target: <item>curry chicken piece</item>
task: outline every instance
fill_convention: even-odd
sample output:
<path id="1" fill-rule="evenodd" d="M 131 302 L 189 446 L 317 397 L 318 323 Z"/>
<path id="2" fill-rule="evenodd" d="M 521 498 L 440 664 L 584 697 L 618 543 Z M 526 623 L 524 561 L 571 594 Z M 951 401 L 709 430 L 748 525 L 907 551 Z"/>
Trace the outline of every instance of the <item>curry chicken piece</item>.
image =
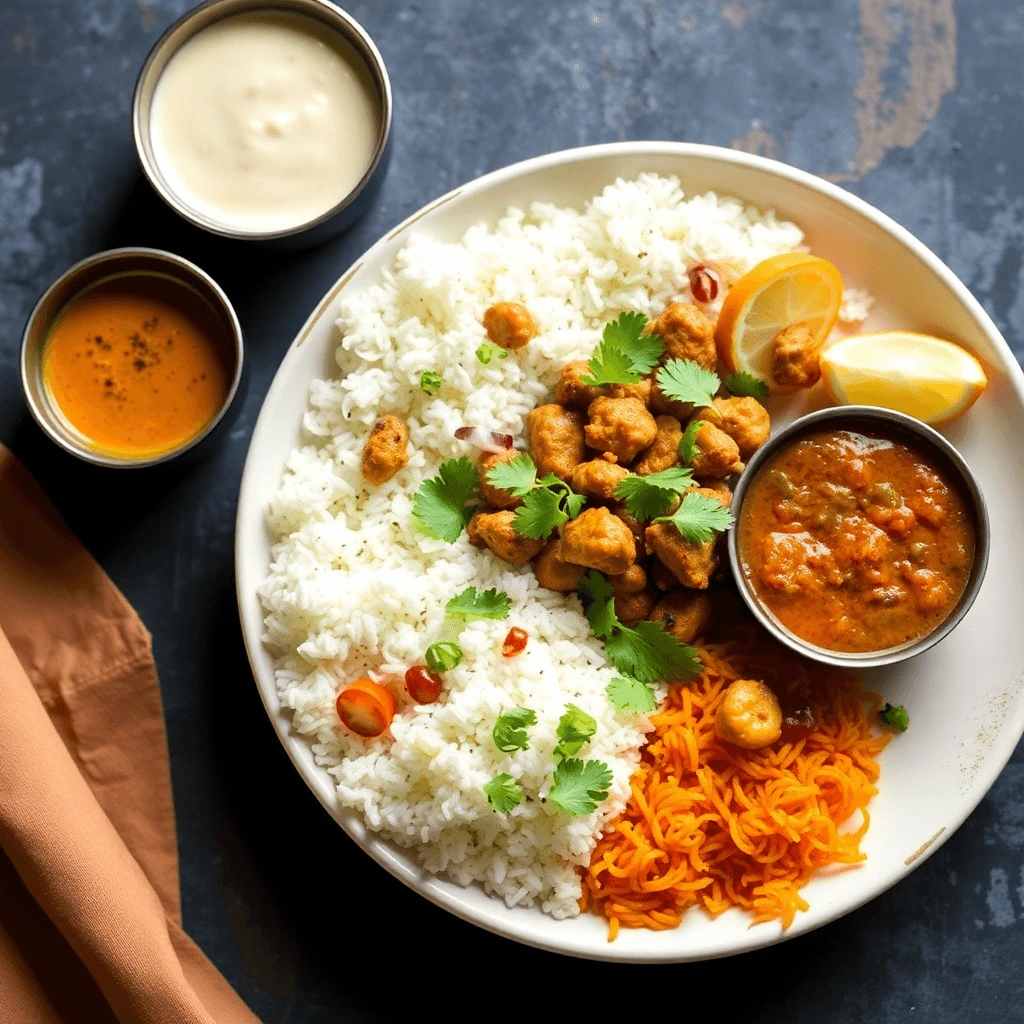
<path id="1" fill-rule="evenodd" d="M 772 377 L 776 384 L 783 386 L 802 388 L 810 387 L 820 379 L 819 353 L 820 348 L 809 325 L 803 320 L 784 329 L 775 336 L 772 343 Z"/>
<path id="2" fill-rule="evenodd" d="M 648 583 L 646 573 L 640 565 L 633 565 L 622 574 L 608 578 L 613 590 L 615 614 L 623 624 L 629 625 L 649 617 L 658 597 Z"/>
<path id="3" fill-rule="evenodd" d="M 538 555 L 545 545 L 544 540 L 536 540 L 523 536 L 514 529 L 514 512 L 510 510 L 478 513 L 472 517 L 467 528 L 469 539 L 475 546 L 486 546 L 498 557 L 512 565 L 521 565 Z"/>
<path id="4" fill-rule="evenodd" d="M 533 564 L 533 570 L 539 585 L 548 589 L 564 593 L 569 593 L 575 590 L 579 581 L 586 569 L 582 566 L 566 561 L 562 558 L 562 541 L 556 538 L 549 541 L 535 558 Z"/>
<path id="5" fill-rule="evenodd" d="M 710 598 L 705 592 L 684 590 L 676 587 L 660 599 L 649 616 L 650 620 L 661 624 L 664 630 L 672 635 L 681 642 L 688 644 L 706 632 L 712 622 L 712 603 Z"/>
<path id="6" fill-rule="evenodd" d="M 695 543 L 685 540 L 671 522 L 652 523 L 645 531 L 645 540 L 648 552 L 655 555 L 683 586 L 699 590 L 707 589 L 711 577 L 718 566 L 718 558 L 714 539 L 701 543 Z"/>
<path id="7" fill-rule="evenodd" d="M 592 374 L 587 360 L 577 360 L 567 364 L 562 368 L 556 390 L 556 398 L 559 403 L 585 411 L 594 400 L 600 397 L 635 398 L 646 404 L 650 398 L 652 386 L 651 379 L 645 378 L 633 384 L 620 384 L 597 386 L 584 384 L 581 379 Z"/>
<path id="8" fill-rule="evenodd" d="M 745 461 L 760 447 L 766 442 L 770 434 L 771 425 L 769 415 L 764 406 L 753 397 L 714 398 L 714 410 L 717 415 L 717 420 L 714 424 L 731 437 L 737 444 L 740 458 Z"/>
<path id="9" fill-rule="evenodd" d="M 782 713 L 779 701 L 773 691 L 760 680 L 738 679 L 729 685 L 717 710 L 715 720 L 715 732 L 722 740 L 745 749 L 758 749 L 772 744 L 782 736 Z"/>
<path id="10" fill-rule="evenodd" d="M 585 441 L 590 448 L 615 455 L 620 463 L 629 463 L 641 451 L 651 445 L 657 435 L 657 426 L 654 418 L 640 400 L 633 398 L 611 398 L 601 397 L 592 402 L 588 409 L 589 422 L 585 428 Z"/>
<path id="11" fill-rule="evenodd" d="M 568 482 L 575 467 L 585 460 L 584 418 L 581 413 L 556 403 L 535 407 L 528 415 L 526 421 L 526 432 L 531 454 L 540 477 L 551 473 Z"/>
<path id="12" fill-rule="evenodd" d="M 577 517 L 565 525 L 561 542 L 560 557 L 574 564 L 597 570 L 607 575 L 621 575 L 636 561 L 636 545 L 632 534 L 626 524 L 604 507 L 587 508 Z"/>
<path id="13" fill-rule="evenodd" d="M 690 464 L 694 475 L 699 478 L 720 479 L 741 471 L 743 467 L 737 443 L 726 432 L 707 421 L 700 421 L 701 425 L 696 431 L 694 437 L 696 452 Z"/>
<path id="14" fill-rule="evenodd" d="M 514 509 L 522 505 L 522 499 L 515 497 L 505 489 L 496 487 L 488 482 L 487 474 L 499 465 L 511 462 L 522 453 L 514 449 L 495 453 L 484 453 L 479 460 L 479 486 L 481 494 L 486 504 L 493 509 L 502 510 Z"/>
<path id="15" fill-rule="evenodd" d="M 538 327 L 533 317 L 525 306 L 514 302 L 499 302 L 491 306 L 485 311 L 482 321 L 490 341 L 505 349 L 514 350 L 522 348 L 538 334 Z"/>
<path id="16" fill-rule="evenodd" d="M 715 323 L 697 306 L 687 302 L 671 303 L 659 317 L 648 325 L 647 332 L 657 334 L 664 342 L 667 358 L 691 360 L 706 369 L 714 371 L 717 363 L 717 353 L 714 338 Z"/>
<path id="17" fill-rule="evenodd" d="M 659 415 L 655 420 L 657 431 L 654 441 L 643 453 L 634 465 L 634 472 L 640 475 L 648 475 L 668 469 L 679 463 L 679 445 L 682 438 L 682 430 L 679 420 L 669 415 Z"/>
<path id="18" fill-rule="evenodd" d="M 628 470 L 614 462 L 603 459 L 597 459 L 582 463 L 573 470 L 571 484 L 573 490 L 593 498 L 604 500 L 613 500 L 618 483 L 631 474 Z"/>
<path id="19" fill-rule="evenodd" d="M 404 419 L 394 415 L 386 415 L 377 419 L 372 428 L 363 450 L 361 458 L 361 472 L 364 479 L 372 485 L 378 486 L 391 479 L 408 461 L 409 428 Z"/>

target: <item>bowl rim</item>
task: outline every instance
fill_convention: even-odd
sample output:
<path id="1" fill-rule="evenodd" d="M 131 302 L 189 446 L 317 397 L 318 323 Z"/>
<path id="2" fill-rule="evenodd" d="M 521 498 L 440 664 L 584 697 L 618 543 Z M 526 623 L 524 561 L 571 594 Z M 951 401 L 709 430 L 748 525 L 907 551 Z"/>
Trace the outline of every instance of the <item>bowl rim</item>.
<path id="1" fill-rule="evenodd" d="M 973 604 L 980 590 L 988 565 L 991 537 L 987 504 L 977 479 L 966 460 L 948 440 L 930 426 L 907 414 L 882 407 L 866 405 L 847 405 L 823 408 L 799 417 L 767 440 L 751 458 L 738 480 L 733 493 L 732 511 L 735 523 L 728 531 L 727 543 L 730 566 L 741 596 L 754 617 L 775 639 L 797 653 L 822 664 L 857 670 L 893 665 L 918 655 L 934 646 L 955 629 Z M 958 474 L 961 491 L 969 497 L 975 520 L 975 548 L 971 571 L 963 592 L 949 614 L 928 633 L 896 647 L 867 652 L 842 652 L 820 647 L 801 638 L 783 625 L 759 599 L 743 566 L 739 550 L 739 529 L 748 490 L 772 456 L 808 431 L 829 425 L 841 430 L 843 423 L 854 429 L 859 425 L 882 433 L 894 427 L 894 433 L 912 435 L 925 451 L 937 452 Z"/>
<path id="2" fill-rule="evenodd" d="M 301 236 L 334 219 L 350 207 L 365 190 L 381 163 L 389 143 L 393 118 L 393 92 L 384 59 L 370 35 L 352 15 L 328 0 L 206 0 L 174 21 L 150 49 L 137 77 L 132 104 L 132 132 L 135 151 L 147 181 L 168 207 L 191 224 L 213 234 L 238 241 L 273 242 Z M 206 215 L 193 207 L 166 182 L 155 159 L 150 159 L 146 143 L 150 138 L 149 115 L 157 84 L 168 62 L 194 36 L 218 21 L 238 15 L 277 10 L 317 20 L 348 41 L 364 60 L 379 92 L 381 120 L 379 135 L 372 159 L 364 174 L 348 193 L 328 210 L 295 226 L 268 231 L 233 228 Z M 192 22 L 200 22 L 172 47 L 172 37 Z M 147 104 L 142 101 L 150 78 L 156 74 Z M 162 60 L 159 71 L 153 68 Z"/>
<path id="3" fill-rule="evenodd" d="M 237 314 L 225 291 L 206 271 L 183 257 L 165 250 L 134 246 L 105 250 L 88 256 L 69 267 L 50 284 L 35 303 L 23 328 L 19 359 L 19 377 L 23 396 L 30 413 L 37 424 L 49 438 L 69 454 L 94 465 L 116 469 L 144 469 L 170 461 L 195 448 L 211 435 L 224 418 L 235 400 L 241 383 L 245 362 L 244 337 Z M 139 258 L 150 259 L 172 268 L 171 275 L 194 288 L 197 280 L 214 296 L 227 320 L 234 349 L 234 364 L 231 382 L 224 400 L 216 415 L 200 433 L 183 444 L 159 455 L 136 459 L 119 459 L 74 443 L 54 426 L 52 417 L 36 400 L 30 380 L 36 361 L 29 358 L 36 323 L 52 294 L 93 268 L 106 263 L 111 263 L 111 273 L 72 290 L 60 307 L 61 311 L 86 289 L 106 279 L 133 274 L 152 274 L 160 271 L 129 267 L 119 271 L 117 264 Z M 40 361 L 44 345 L 40 343 L 37 356 Z"/>
<path id="4" fill-rule="evenodd" d="M 667 949 L 663 952 L 619 951 L 607 945 L 552 939 L 548 931 L 530 926 L 525 914 L 513 919 L 499 900 L 485 910 L 463 897 L 458 886 L 437 884 L 406 862 L 404 852 L 377 840 L 337 806 L 333 784 L 303 751 L 307 742 L 292 731 L 290 719 L 278 707 L 275 678 L 264 669 L 263 616 L 256 587 L 262 580 L 246 562 L 250 543 L 265 533 L 262 507 L 255 504 L 268 467 L 256 457 L 261 436 L 275 432 L 271 408 L 289 386 L 284 357 L 256 420 L 240 485 L 235 537 L 236 594 L 244 641 L 257 689 L 278 738 L 301 778 L 334 821 L 375 862 L 422 897 L 471 924 L 533 947 L 569 956 L 615 962 L 658 963 L 692 962 L 747 952 L 804 935 L 854 911 L 887 890 L 938 851 L 976 807 L 1009 760 L 1024 729 L 1024 710 L 999 733 L 999 750 L 974 777 L 972 796 L 958 805 L 948 824 L 898 867 L 877 874 L 872 885 L 853 899 L 823 906 L 814 919 L 798 919 L 785 933 L 767 924 L 748 930 L 741 940 L 692 954 Z M 636 140 L 576 147 L 539 155 L 501 167 L 452 189 L 419 208 L 386 233 L 345 268 L 297 332 L 291 348 L 299 348 L 362 267 L 405 239 L 410 226 L 458 197 L 470 197 L 531 173 L 593 160 L 667 157 L 735 165 L 782 179 L 852 210 L 894 239 L 932 272 L 971 316 L 996 350 L 1004 353 L 1007 383 L 1024 407 L 1024 372 L 990 316 L 955 274 L 920 240 L 877 207 L 820 176 L 763 156 L 708 144 L 657 140 Z"/>

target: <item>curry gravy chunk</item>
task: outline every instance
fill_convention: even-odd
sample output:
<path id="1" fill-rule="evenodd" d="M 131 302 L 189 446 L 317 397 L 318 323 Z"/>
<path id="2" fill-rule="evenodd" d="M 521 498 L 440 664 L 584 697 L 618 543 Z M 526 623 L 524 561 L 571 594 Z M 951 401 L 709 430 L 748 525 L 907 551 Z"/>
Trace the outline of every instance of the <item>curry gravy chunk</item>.
<path id="1" fill-rule="evenodd" d="M 769 459 L 748 486 L 738 527 L 738 548 L 743 573 L 758 599 L 786 629 L 809 644 L 837 652 L 864 653 L 892 649 L 914 641 L 938 627 L 955 608 L 969 580 L 975 552 L 975 526 L 969 504 L 941 470 L 913 444 L 867 432 L 831 428 L 802 435 Z"/>

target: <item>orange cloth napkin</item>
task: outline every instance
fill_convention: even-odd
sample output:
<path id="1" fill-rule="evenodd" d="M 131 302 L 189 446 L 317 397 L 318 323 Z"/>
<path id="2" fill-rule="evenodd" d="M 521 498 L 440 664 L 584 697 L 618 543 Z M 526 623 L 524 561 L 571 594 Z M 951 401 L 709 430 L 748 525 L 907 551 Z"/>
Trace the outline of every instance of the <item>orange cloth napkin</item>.
<path id="1" fill-rule="evenodd" d="M 162 705 L 148 632 L 123 596 L 76 539 L 24 467 L 0 445 L 0 1022 L 98 1024 L 254 1024 L 257 1020 L 181 927 L 176 837 Z"/>

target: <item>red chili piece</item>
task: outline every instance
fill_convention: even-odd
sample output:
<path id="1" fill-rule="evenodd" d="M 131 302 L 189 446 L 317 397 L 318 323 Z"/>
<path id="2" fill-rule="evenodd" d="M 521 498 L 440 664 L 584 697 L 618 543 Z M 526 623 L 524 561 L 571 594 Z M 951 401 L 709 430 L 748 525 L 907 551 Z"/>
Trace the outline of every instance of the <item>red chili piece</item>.
<path id="1" fill-rule="evenodd" d="M 708 303 L 714 301 L 718 293 L 719 287 L 719 278 L 716 272 L 702 264 L 698 264 L 689 270 L 688 275 L 692 293 L 695 299 L 702 303 Z"/>
<path id="2" fill-rule="evenodd" d="M 411 698 L 418 704 L 428 704 L 437 701 L 443 688 L 443 682 L 441 676 L 424 666 L 416 665 L 409 668 L 405 674 L 406 688 Z"/>
<path id="3" fill-rule="evenodd" d="M 502 645 L 502 654 L 507 658 L 513 657 L 519 654 L 525 649 L 528 639 L 528 633 L 517 627 L 512 627 L 505 639 Z"/>

